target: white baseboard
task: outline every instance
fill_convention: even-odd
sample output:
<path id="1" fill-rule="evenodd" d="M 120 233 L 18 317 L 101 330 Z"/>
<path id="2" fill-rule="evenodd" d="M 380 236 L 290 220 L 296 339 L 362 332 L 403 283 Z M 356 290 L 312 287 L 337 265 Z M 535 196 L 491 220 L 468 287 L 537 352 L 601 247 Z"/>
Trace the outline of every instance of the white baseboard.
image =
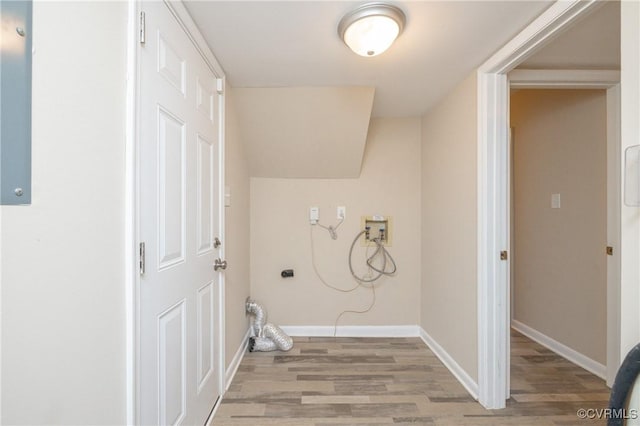
<path id="1" fill-rule="evenodd" d="M 238 349 L 234 355 L 230 363 L 226 369 L 225 378 L 225 391 L 228 389 L 237 371 L 246 352 L 251 329 L 249 328 L 244 336 Z"/>
<path id="2" fill-rule="evenodd" d="M 445 366 L 464 387 L 474 399 L 478 400 L 478 385 L 458 363 L 450 356 L 448 352 L 435 341 L 425 330 L 420 327 L 420 337 L 430 349 L 440 360 Z"/>
<path id="3" fill-rule="evenodd" d="M 606 381 L 606 366 L 549 337 L 517 320 L 511 320 L 511 327 L 517 331 L 540 344 L 573 363 L 581 367 Z"/>
<path id="4" fill-rule="evenodd" d="M 222 396 L 219 396 L 214 405 L 214 407 L 210 413 L 204 425 L 205 426 L 212 426 L 215 415 L 217 411 L 221 404 L 222 398 Z"/>
<path id="5" fill-rule="evenodd" d="M 400 325 L 396 326 L 337 326 L 336 337 L 419 337 L 419 327 L 416 325 Z M 334 326 L 281 326 L 280 328 L 286 333 L 291 336 L 318 337 L 334 337 Z"/>
<path id="6" fill-rule="evenodd" d="M 245 334 L 240 344 L 229 365 L 225 370 L 225 388 L 223 394 L 219 396 L 204 426 L 211 426 L 216 413 L 221 404 L 225 392 L 228 390 L 237 371 L 246 352 L 251 329 L 249 328 Z"/>

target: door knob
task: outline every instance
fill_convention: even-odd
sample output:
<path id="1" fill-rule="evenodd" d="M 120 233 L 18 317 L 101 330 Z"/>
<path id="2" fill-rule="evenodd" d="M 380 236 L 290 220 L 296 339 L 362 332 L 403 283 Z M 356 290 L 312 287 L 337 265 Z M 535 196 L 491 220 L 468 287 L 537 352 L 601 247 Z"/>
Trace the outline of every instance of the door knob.
<path id="1" fill-rule="evenodd" d="M 221 260 L 220 258 L 216 258 L 214 262 L 214 270 L 217 271 L 222 270 L 226 270 L 226 269 L 228 265 L 226 260 Z"/>

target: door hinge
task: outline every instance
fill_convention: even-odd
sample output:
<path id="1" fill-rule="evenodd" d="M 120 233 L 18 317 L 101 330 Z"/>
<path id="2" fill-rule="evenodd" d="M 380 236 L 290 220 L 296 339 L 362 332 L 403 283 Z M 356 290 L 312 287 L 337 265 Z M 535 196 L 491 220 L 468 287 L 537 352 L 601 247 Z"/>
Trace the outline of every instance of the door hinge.
<path id="1" fill-rule="evenodd" d="M 146 243 L 142 242 L 139 245 L 139 265 L 140 275 L 144 275 L 145 273 L 146 263 L 145 248 L 145 244 Z"/>
<path id="2" fill-rule="evenodd" d="M 139 38 L 140 44 L 145 44 L 146 38 L 146 27 L 145 16 L 145 12 L 140 12 L 140 29 Z"/>
<path id="3" fill-rule="evenodd" d="M 610 256 L 613 256 L 613 247 L 611 246 L 607 246 L 606 249 L 606 254 Z"/>
<path id="4" fill-rule="evenodd" d="M 500 252 L 500 260 L 507 260 L 508 258 L 508 252 L 505 250 L 504 250 Z"/>

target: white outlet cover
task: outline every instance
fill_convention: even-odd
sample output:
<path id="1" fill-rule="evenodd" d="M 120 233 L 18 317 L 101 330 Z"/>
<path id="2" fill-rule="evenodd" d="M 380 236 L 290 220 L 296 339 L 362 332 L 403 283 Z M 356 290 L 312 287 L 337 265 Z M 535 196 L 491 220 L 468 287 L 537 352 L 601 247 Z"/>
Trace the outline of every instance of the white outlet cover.
<path id="1" fill-rule="evenodd" d="M 337 219 L 345 219 L 346 217 L 346 207 L 344 206 L 338 206 L 337 209 Z"/>
<path id="2" fill-rule="evenodd" d="M 313 206 L 309 208 L 309 220 L 314 223 L 318 221 L 319 219 L 319 207 L 315 206 Z"/>
<path id="3" fill-rule="evenodd" d="M 551 195 L 551 208 L 556 209 L 562 208 L 561 207 L 561 195 L 558 193 Z"/>

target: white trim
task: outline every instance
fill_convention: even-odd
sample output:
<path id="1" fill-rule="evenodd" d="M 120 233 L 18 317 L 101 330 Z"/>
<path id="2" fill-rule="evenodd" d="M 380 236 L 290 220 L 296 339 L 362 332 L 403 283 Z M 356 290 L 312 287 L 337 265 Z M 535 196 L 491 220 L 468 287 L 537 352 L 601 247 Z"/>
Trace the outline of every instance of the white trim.
<path id="1" fill-rule="evenodd" d="M 620 83 L 620 70 L 538 70 L 516 69 L 508 73 L 511 88 L 528 89 L 539 89 L 554 88 L 569 89 L 573 88 L 582 89 L 607 89 Z"/>
<path id="2" fill-rule="evenodd" d="M 217 365 L 214 367 L 217 369 L 218 377 L 218 393 L 221 397 L 226 390 L 226 365 L 225 332 L 226 328 L 225 321 L 225 312 L 224 307 L 225 303 L 225 299 L 224 274 L 220 273 L 219 274 L 217 290 L 217 315 L 215 318 L 216 323 L 214 326 L 216 330 L 216 340 L 215 345 L 218 350 L 214 356 L 217 355 Z"/>
<path id="3" fill-rule="evenodd" d="M 125 198 L 124 215 L 124 245 L 123 249 L 125 273 L 124 280 L 125 293 L 126 353 L 126 423 L 130 425 L 139 424 L 139 411 L 138 407 L 140 378 L 138 369 L 139 361 L 139 331 L 138 308 L 139 296 L 137 292 L 139 288 L 138 261 L 138 254 L 136 247 L 139 240 L 138 211 L 139 190 L 138 183 L 138 131 L 139 127 L 138 98 L 139 83 L 138 56 L 138 28 L 139 4 L 137 0 L 128 0 L 127 49 L 126 118 L 125 153 L 125 183 L 124 194 Z"/>
<path id="4" fill-rule="evenodd" d="M 486 74 L 478 73 L 478 125 L 479 129 L 478 142 L 478 275 L 478 370 L 479 402 L 486 408 L 491 409 L 504 408 L 507 395 L 508 335 L 507 321 L 508 317 L 508 280 L 509 262 L 501 261 L 499 255 L 500 251 L 509 250 L 508 199 L 508 191 L 498 183 L 501 175 L 506 174 L 507 137 L 508 121 L 497 123 L 496 117 L 508 117 L 508 82 L 505 74 Z M 482 109 L 483 103 L 490 105 L 491 109 Z"/>
<path id="5" fill-rule="evenodd" d="M 251 335 L 251 328 L 248 329 L 231 361 L 226 369 L 225 386 L 225 391 L 228 390 L 237 371 L 246 353 L 250 335 Z"/>
<path id="6" fill-rule="evenodd" d="M 221 405 L 224 395 L 230 386 L 247 351 L 248 344 L 251 333 L 251 328 L 249 328 L 246 333 L 229 365 L 226 369 L 225 380 L 224 393 L 220 393 L 220 395 L 214 404 L 214 406 L 204 426 L 208 426 L 212 425 L 217 411 Z"/>
<path id="7" fill-rule="evenodd" d="M 607 244 L 613 248 L 613 256 L 607 256 L 607 358 L 606 366 L 607 370 L 606 381 L 608 386 L 612 386 L 621 362 L 620 355 L 620 321 L 621 303 L 620 299 L 621 275 L 620 239 L 621 235 L 621 166 L 620 162 L 621 150 L 620 95 L 620 82 L 607 90 Z"/>
<path id="8" fill-rule="evenodd" d="M 595 0 L 558 0 L 553 4 L 531 23 L 480 66 L 479 71 L 483 73 L 496 74 L 508 73 L 565 29 L 584 13 L 602 5 L 606 2 Z"/>
<path id="9" fill-rule="evenodd" d="M 218 127 L 219 131 L 218 140 L 218 217 L 218 231 L 220 241 L 226 242 L 225 225 L 225 216 L 226 212 L 225 205 L 225 132 L 226 78 L 223 73 L 219 78 L 222 82 L 223 92 L 218 94 L 219 120 Z M 226 319 L 225 311 L 226 289 L 226 278 L 224 272 L 218 273 L 218 283 L 220 295 L 218 310 L 218 333 L 219 361 L 218 365 L 219 371 L 219 392 L 221 396 L 226 389 L 226 384 L 224 380 L 226 366 L 225 355 L 225 340 L 226 327 L 225 323 Z M 219 250 L 218 254 L 221 259 L 226 259 L 226 244 L 222 244 Z"/>
<path id="10" fill-rule="evenodd" d="M 415 325 L 399 325 L 397 326 L 338 326 L 337 329 L 336 337 L 419 337 L 419 326 Z M 316 337 L 334 337 L 334 326 L 281 326 L 280 328 L 286 333 L 291 336 Z"/>
<path id="11" fill-rule="evenodd" d="M 490 58 L 478 70 L 478 145 L 477 196 L 478 210 L 477 263 L 478 315 L 478 369 L 479 401 L 486 409 L 504 408 L 508 393 L 507 366 L 509 329 L 508 296 L 508 262 L 499 261 L 499 252 L 509 248 L 507 152 L 508 148 L 508 81 L 505 75 L 586 12 L 605 3 L 592 0 L 558 0 Z"/>
<path id="12" fill-rule="evenodd" d="M 221 404 L 221 397 L 219 397 L 214 404 L 214 407 L 208 417 L 205 423 L 205 426 L 211 426 L 215 417 L 215 415 L 217 411 Z"/>
<path id="13" fill-rule="evenodd" d="M 181 0 L 163 0 L 169 9 L 190 39 L 192 43 L 216 77 L 223 78 L 225 74 L 223 69 L 211 51 L 205 39 L 201 34 L 199 29 L 188 11 Z"/>
<path id="14" fill-rule="evenodd" d="M 601 378 L 606 380 L 607 372 L 607 367 L 600 363 L 573 349 L 536 330 L 517 320 L 513 320 L 511 324 L 512 328 L 517 331 L 573 363 Z"/>
<path id="15" fill-rule="evenodd" d="M 419 327 L 419 336 L 444 365 L 465 388 L 474 399 L 478 400 L 478 385 L 444 348 L 439 345 L 423 328 Z"/>
<path id="16" fill-rule="evenodd" d="M 629 146 L 638 145 L 640 138 L 640 2 L 634 1 L 622 1 L 621 6 L 621 59 L 622 63 L 621 78 L 621 151 L 620 163 L 624 165 L 624 152 Z M 620 329 L 621 342 L 620 347 L 620 356 L 624 357 L 640 340 L 640 317 L 638 307 L 640 299 L 640 239 L 640 209 L 636 207 L 631 207 L 621 203 L 621 231 L 620 238 L 621 276 L 620 299 L 621 303 L 620 314 L 621 318 Z M 621 176 L 623 183 L 625 177 Z M 622 167 L 621 173 L 625 172 Z"/>
<path id="17" fill-rule="evenodd" d="M 223 396 L 219 395 L 215 402 L 213 407 L 207 419 L 204 424 L 204 426 L 210 426 L 212 425 L 217 411 L 220 407 L 222 402 Z"/>

